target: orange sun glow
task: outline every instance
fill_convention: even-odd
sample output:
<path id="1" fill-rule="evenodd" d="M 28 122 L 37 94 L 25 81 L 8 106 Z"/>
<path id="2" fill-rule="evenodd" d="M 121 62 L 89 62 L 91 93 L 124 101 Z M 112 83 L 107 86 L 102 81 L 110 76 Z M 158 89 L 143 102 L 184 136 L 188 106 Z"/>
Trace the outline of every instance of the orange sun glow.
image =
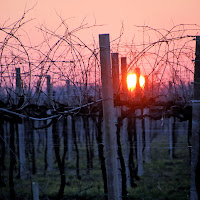
<path id="1" fill-rule="evenodd" d="M 136 74 L 129 74 L 127 77 L 127 84 L 128 90 L 133 91 L 134 90 L 136 86 L 137 80 Z"/>
<path id="2" fill-rule="evenodd" d="M 128 90 L 133 91 L 135 89 L 137 82 L 137 78 L 136 74 L 129 74 L 127 77 L 127 84 Z M 139 83 L 141 88 L 143 88 L 145 84 L 145 77 L 144 76 L 140 76 L 139 79 Z"/>
<path id="3" fill-rule="evenodd" d="M 140 87 L 143 88 L 145 84 L 145 77 L 144 76 L 140 76 L 139 81 Z"/>

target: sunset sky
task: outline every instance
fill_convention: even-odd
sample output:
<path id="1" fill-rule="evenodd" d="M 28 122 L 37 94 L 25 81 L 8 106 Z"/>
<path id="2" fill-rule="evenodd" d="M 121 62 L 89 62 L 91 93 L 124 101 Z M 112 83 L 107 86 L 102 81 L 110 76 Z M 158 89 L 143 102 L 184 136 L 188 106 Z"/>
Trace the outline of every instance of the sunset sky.
<path id="1" fill-rule="evenodd" d="M 0 22 L 1 26 L 5 21 L 9 19 L 8 24 L 20 18 L 25 8 L 28 9 L 34 6 L 33 10 L 28 14 L 28 19 L 34 18 L 34 20 L 29 26 L 25 31 L 32 37 L 37 40 L 35 32 L 35 26 L 40 27 L 38 26 L 44 25 L 50 29 L 55 29 L 60 22 L 58 15 L 67 20 L 70 30 L 80 25 L 83 20 L 90 25 L 95 23 L 102 26 L 90 31 L 90 34 L 98 41 L 98 34 L 105 33 L 109 33 L 112 39 L 119 36 L 120 31 L 123 21 L 124 27 L 124 39 L 129 40 L 133 37 L 137 38 L 141 36 L 136 30 L 135 25 L 147 25 L 156 28 L 162 28 L 169 29 L 175 25 L 180 24 L 200 24 L 200 0 L 131 0 L 103 0 L 99 1 L 91 0 L 37 0 L 21 0 L 17 1 L 13 0 L 0 0 L 1 4 L 0 9 Z M 82 37 L 88 39 L 88 35 L 83 33 Z"/>
<path id="2" fill-rule="evenodd" d="M 31 9 L 25 17 L 25 21 L 33 19 L 20 29 L 19 37 L 25 46 L 34 46 L 44 41 L 44 32 L 41 32 L 38 28 L 43 26 L 47 28 L 51 31 L 55 31 L 61 23 L 61 19 L 65 20 L 69 30 L 70 31 L 78 27 L 82 24 L 87 24 L 87 26 L 102 25 L 82 30 L 78 32 L 78 37 L 87 45 L 93 44 L 98 45 L 99 34 L 110 33 L 110 41 L 115 41 L 115 39 L 119 37 L 122 26 L 122 23 L 124 28 L 122 40 L 119 41 L 123 43 L 121 51 L 117 49 L 121 56 L 127 56 L 126 52 L 133 52 L 129 58 L 129 65 L 132 71 L 134 67 L 140 66 L 140 67 L 144 74 L 151 74 L 154 66 L 160 66 L 156 68 L 158 74 L 169 74 L 172 66 L 176 66 L 176 72 L 180 66 L 179 64 L 169 66 L 168 71 L 161 69 L 165 66 L 165 62 L 162 58 L 161 52 L 156 52 L 156 46 L 153 56 L 143 59 L 139 62 L 134 58 L 134 52 L 141 52 L 144 46 L 140 44 L 146 43 L 149 44 L 153 42 L 152 38 L 147 41 L 151 36 L 156 42 L 157 36 L 153 31 L 148 33 L 144 40 L 144 33 L 142 28 L 138 28 L 137 26 L 147 26 L 164 31 L 165 28 L 169 30 L 176 25 L 181 24 L 197 24 L 194 31 L 190 32 L 191 35 L 200 35 L 200 0 L 125 0 L 103 0 L 99 1 L 89 0 L 37 0 L 39 1 L 33 0 L 1 0 L 0 13 L 0 27 L 5 27 L 20 19 L 25 10 Z M 185 68 L 180 69 L 190 68 L 193 72 L 193 64 L 195 43 L 192 37 L 188 39 L 193 43 L 187 45 L 192 45 L 192 52 L 185 61 L 185 57 L 181 57 L 179 50 L 184 51 L 179 45 L 177 41 L 176 47 L 172 41 L 170 48 L 166 46 L 169 44 L 163 44 L 162 49 L 163 52 L 167 50 L 171 52 L 166 59 L 170 59 L 171 62 L 177 59 L 175 57 L 176 52 L 179 56 L 177 63 L 183 61 Z M 137 50 L 133 49 L 131 45 L 128 51 L 126 44 L 131 44 L 132 40 L 136 44 L 140 45 Z M 177 26 L 175 34 L 179 32 L 179 28 L 183 30 L 187 29 L 187 26 L 181 27 Z M 59 49 L 63 56 L 70 59 L 63 49 Z M 62 36 L 65 32 L 66 29 L 62 29 L 58 34 Z M 187 53 L 190 46 L 184 46 Z M 50 46 L 55 43 L 51 43 L 50 45 L 45 47 L 48 51 Z M 160 61 L 158 60 L 156 55 L 160 55 Z M 31 54 L 32 58 L 37 56 Z M 171 77 L 175 75 L 170 75 L 167 78 Z M 185 52 L 181 55 L 187 55 Z M 24 41 L 29 42 L 27 45 Z M 193 77 L 192 73 L 189 77 Z M 3 35 L 0 35 L 2 40 Z M 115 52 L 116 48 L 112 51 Z M 27 40 L 27 34 L 29 39 Z M 136 61 L 132 62 L 135 59 Z"/>

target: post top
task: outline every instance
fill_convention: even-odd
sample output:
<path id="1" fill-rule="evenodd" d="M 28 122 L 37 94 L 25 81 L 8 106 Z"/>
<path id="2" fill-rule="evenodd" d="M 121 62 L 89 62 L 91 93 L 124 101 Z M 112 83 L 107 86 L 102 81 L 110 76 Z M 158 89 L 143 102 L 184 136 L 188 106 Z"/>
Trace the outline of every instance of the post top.
<path id="1" fill-rule="evenodd" d="M 107 33 L 103 33 L 105 34 L 99 34 L 99 36 L 109 36 L 109 34 Z"/>

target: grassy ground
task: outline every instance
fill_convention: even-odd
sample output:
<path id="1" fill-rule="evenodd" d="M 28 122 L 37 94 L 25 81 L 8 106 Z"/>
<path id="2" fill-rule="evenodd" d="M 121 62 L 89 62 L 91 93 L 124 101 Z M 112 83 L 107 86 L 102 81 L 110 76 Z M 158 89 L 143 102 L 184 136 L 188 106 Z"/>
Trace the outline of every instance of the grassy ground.
<path id="1" fill-rule="evenodd" d="M 189 150 L 187 147 L 187 135 L 178 134 L 176 147 L 174 152 L 175 158 L 171 160 L 168 150 L 168 139 L 166 135 L 160 134 L 151 142 L 151 163 L 144 163 L 144 174 L 137 183 L 137 188 L 128 188 L 129 199 L 138 200 L 185 200 L 189 199 L 190 179 Z M 95 156 L 93 169 L 91 169 L 89 174 L 86 173 L 86 152 L 84 146 L 80 146 L 80 170 L 81 180 L 76 179 L 75 164 L 75 159 L 71 162 L 66 162 L 66 183 L 64 199 L 78 200 L 83 199 L 100 200 L 104 200 L 103 185 L 100 166 L 97 155 L 96 158 Z M 59 189 L 60 179 L 59 171 L 57 169 L 57 164 L 54 162 L 54 171 L 44 174 L 44 154 L 41 148 L 41 153 L 37 155 L 37 174 L 33 176 L 33 179 L 29 177 L 29 178 L 23 180 L 17 179 L 17 169 L 14 175 L 16 196 L 18 200 L 25 200 L 32 199 L 31 192 L 31 182 L 35 181 L 39 184 L 40 192 L 40 199 L 44 199 L 48 196 L 49 199 L 55 199 Z M 3 175 L 7 187 L 0 188 L 0 199 L 4 200 L 9 199 L 9 179 L 8 175 L 9 171 L 9 157 L 7 157 L 7 168 Z"/>

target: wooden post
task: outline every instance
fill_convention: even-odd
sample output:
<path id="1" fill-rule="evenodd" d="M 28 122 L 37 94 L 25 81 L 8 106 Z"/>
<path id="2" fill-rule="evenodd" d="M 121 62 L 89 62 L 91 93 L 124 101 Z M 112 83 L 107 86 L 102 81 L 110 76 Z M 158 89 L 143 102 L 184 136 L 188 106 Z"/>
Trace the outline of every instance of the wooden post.
<path id="1" fill-rule="evenodd" d="M 25 142 L 24 127 L 24 121 L 22 118 L 22 124 L 18 124 L 18 130 L 19 146 L 19 153 L 20 169 L 20 178 L 23 179 L 25 178 L 25 168 L 24 168 L 26 164 L 25 149 Z"/>
<path id="2" fill-rule="evenodd" d="M 119 88 L 120 90 L 119 84 L 120 86 L 119 81 L 119 64 L 118 53 L 111 53 L 112 63 L 112 70 L 113 90 L 114 99 L 117 100 L 119 100 L 120 96 L 119 98 Z M 114 105 L 115 106 L 114 110 L 115 108 L 115 122 L 117 122 L 117 119 L 121 114 L 120 110 L 118 106 Z"/>
<path id="3" fill-rule="evenodd" d="M 123 100 L 126 100 L 127 92 L 127 81 L 126 83 L 127 75 L 127 64 L 126 57 L 121 57 L 121 67 L 122 81 L 122 88 L 123 96 Z"/>
<path id="4" fill-rule="evenodd" d="M 71 98 L 70 97 L 71 93 L 70 80 L 66 80 L 67 90 L 67 101 L 70 106 Z"/>
<path id="5" fill-rule="evenodd" d="M 138 170 L 137 172 L 138 176 L 142 176 L 144 174 L 143 165 L 143 141 L 142 132 L 143 134 L 142 125 L 142 120 L 138 118 L 136 118 L 136 125 L 137 141 L 137 156 Z M 143 115 L 142 111 L 141 109 L 137 109 L 136 111 L 135 109 L 136 116 L 140 116 Z"/>
<path id="6" fill-rule="evenodd" d="M 38 183 L 36 182 L 32 182 L 32 190 L 33 196 L 33 200 L 39 200 L 39 196 Z"/>
<path id="7" fill-rule="evenodd" d="M 35 151 L 36 158 L 38 154 L 38 150 L 39 146 L 38 148 L 39 144 L 39 133 L 40 135 L 39 130 L 34 129 L 34 133 L 33 131 L 34 137 Z M 39 121 L 35 120 L 37 121 L 33 121 L 33 123 L 35 127 L 39 127 Z"/>
<path id="8" fill-rule="evenodd" d="M 118 178 L 117 155 L 117 151 L 116 144 L 117 146 L 116 133 L 113 131 L 115 130 L 114 123 L 114 116 L 113 93 L 113 89 L 111 71 L 110 47 L 109 35 L 110 34 L 100 34 L 99 37 L 100 54 L 101 72 L 102 88 L 103 108 L 103 112 L 104 134 L 104 144 L 106 167 L 107 176 L 108 194 L 108 199 L 111 200 L 119 200 L 119 182 Z"/>
<path id="9" fill-rule="evenodd" d="M 67 126 L 68 132 L 67 130 L 68 136 L 68 142 L 67 157 L 68 161 L 71 161 L 72 159 L 73 142 L 72 131 L 72 119 L 70 115 L 68 115 L 67 118 Z"/>
<path id="10" fill-rule="evenodd" d="M 95 89 L 94 99 L 96 102 L 97 98 L 97 56 L 96 51 L 94 48 L 95 62 L 95 86 L 94 90 Z"/>
<path id="11" fill-rule="evenodd" d="M 52 129 L 52 125 L 48 127 L 47 130 L 47 171 L 52 171 L 53 167 L 53 138 Z M 48 109 L 47 114 L 51 114 L 51 111 L 49 110 Z M 51 121 L 52 120 L 47 120 L 47 124 L 49 124 Z"/>
<path id="12" fill-rule="evenodd" d="M 174 152 L 173 145 L 173 128 L 174 118 L 172 117 L 169 118 L 169 121 L 168 126 L 169 124 L 168 128 L 169 127 L 168 131 L 169 141 L 169 151 L 170 159 L 173 159 L 173 150 Z"/>
<path id="13" fill-rule="evenodd" d="M 148 77 L 149 76 L 145 75 L 145 82 L 144 93 L 146 98 L 148 99 L 150 94 L 149 91 L 149 82 Z"/>
<path id="14" fill-rule="evenodd" d="M 199 156 L 199 142 L 200 124 L 200 101 L 198 100 L 194 101 L 192 101 L 192 128 L 191 151 L 191 178 L 190 195 L 190 199 L 193 200 L 197 200 L 199 199 L 197 190 L 199 190 L 199 161 L 200 163 Z M 198 185 L 197 183 L 198 180 Z"/>
<path id="15" fill-rule="evenodd" d="M 150 136 L 151 138 L 150 133 L 150 121 L 149 117 L 145 117 L 144 121 L 145 119 L 145 159 L 146 163 L 150 163 L 151 161 L 150 145 Z M 149 114 L 149 109 L 147 108 L 145 109 L 144 110 L 144 114 Z"/>
<path id="16" fill-rule="evenodd" d="M 141 94 L 141 90 L 139 81 L 140 75 L 140 68 L 135 68 L 136 80 L 137 80 L 136 83 L 135 96 L 136 100 L 140 100 Z"/>
<path id="17" fill-rule="evenodd" d="M 19 96 L 23 95 L 22 94 L 21 79 L 20 68 L 15 68 L 16 72 L 16 97 L 15 101 L 17 102 L 15 102 L 17 105 L 19 97 Z"/>
<path id="18" fill-rule="evenodd" d="M 119 92 L 120 87 L 119 86 L 119 62 L 118 53 L 111 53 L 112 63 L 112 73 L 113 87 L 114 103 L 114 121 L 116 125 L 118 122 L 118 117 L 122 116 L 121 115 L 121 108 L 116 104 L 119 100 L 120 99 Z M 122 180 L 121 175 L 120 173 L 118 178 L 119 180 L 119 190 L 121 194 L 122 192 L 121 182 Z M 119 170 L 121 168 L 120 159 L 118 159 L 118 166 Z M 117 129 L 115 129 L 115 132 L 117 132 Z M 119 136 L 120 138 L 120 135 Z"/>
<path id="19" fill-rule="evenodd" d="M 48 100 L 47 101 L 49 106 L 51 102 L 51 77 L 49 74 L 47 77 L 47 92 Z"/>
<path id="20" fill-rule="evenodd" d="M 169 85 L 168 94 L 168 99 L 169 101 L 173 101 L 173 92 L 172 83 L 173 82 L 169 81 Z"/>
<path id="21" fill-rule="evenodd" d="M 200 172 L 199 167 L 200 169 L 200 158 L 199 153 L 200 155 L 199 145 L 200 147 L 199 143 L 200 135 L 199 137 L 200 129 L 200 36 L 196 36 L 196 50 L 195 54 L 196 54 L 195 60 L 194 79 L 194 101 L 192 101 L 192 135 L 191 146 L 192 144 L 191 153 L 191 180 L 190 195 L 190 199 L 192 200 L 196 200 L 200 198 L 200 193 L 199 189 L 200 185 L 199 177 Z"/>
<path id="22" fill-rule="evenodd" d="M 16 68 L 16 91 L 19 96 L 21 92 L 21 79 L 20 68 Z"/>
<path id="23" fill-rule="evenodd" d="M 194 99 L 196 100 L 200 100 L 200 36 L 197 36 L 196 39 L 196 49 L 195 56 L 196 54 L 195 62 L 194 77 Z"/>
<path id="24" fill-rule="evenodd" d="M 66 80 L 67 90 L 67 96 L 69 96 L 71 92 L 70 91 L 70 80 Z"/>
<path id="25" fill-rule="evenodd" d="M 128 133 L 128 118 L 125 118 L 122 123 L 122 127 L 120 135 L 121 135 L 121 142 L 124 158 L 124 160 L 126 168 L 126 173 L 127 185 L 128 189 L 131 185 L 130 182 L 130 177 L 129 162 L 130 146 L 126 144 L 129 144 Z"/>
<path id="26" fill-rule="evenodd" d="M 75 127 L 78 134 L 77 133 L 78 136 L 76 137 L 78 137 L 81 144 L 84 142 L 85 134 L 85 132 L 83 124 L 83 118 L 80 116 L 81 117 L 77 117 Z"/>
<path id="27" fill-rule="evenodd" d="M 117 97 L 119 93 L 119 64 L 118 53 L 113 53 L 111 54 L 112 60 L 112 72 L 113 84 L 113 88 L 114 96 Z"/>

